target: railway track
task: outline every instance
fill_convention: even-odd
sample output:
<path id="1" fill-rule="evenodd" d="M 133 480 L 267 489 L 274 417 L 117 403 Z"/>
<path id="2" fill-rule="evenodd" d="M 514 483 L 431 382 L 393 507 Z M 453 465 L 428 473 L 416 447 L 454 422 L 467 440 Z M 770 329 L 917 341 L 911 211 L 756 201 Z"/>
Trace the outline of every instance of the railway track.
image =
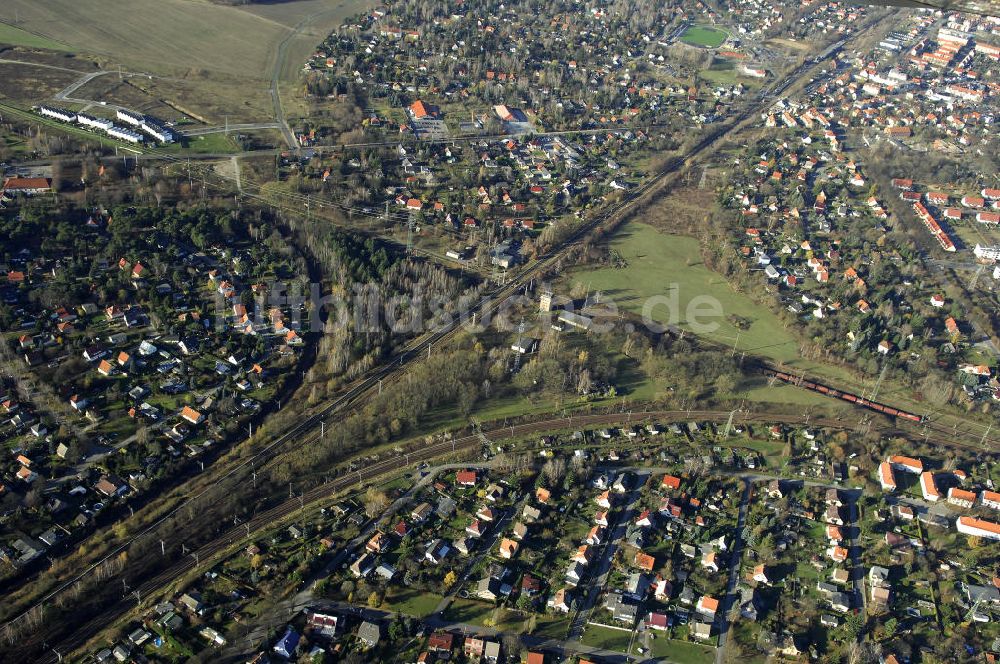
<path id="1" fill-rule="evenodd" d="M 382 382 L 398 379 L 405 371 L 408 363 L 420 358 L 427 349 L 447 341 L 462 328 L 453 320 L 448 326 L 410 342 L 392 361 L 372 371 L 365 377 L 356 381 L 321 409 L 305 417 L 287 431 L 246 460 L 206 480 L 209 484 L 185 499 L 163 516 L 70 579 L 61 584 L 6 623 L 5 628 L 13 627 L 35 609 L 53 601 L 107 561 L 128 550 L 138 539 L 148 536 L 186 507 L 207 496 L 210 491 L 224 490 L 226 482 L 244 477 L 248 469 L 264 467 L 293 446 L 301 446 L 317 440 L 317 431 L 327 419 L 369 396 Z M 579 245 L 589 233 L 605 224 L 613 224 L 627 217 L 637 205 L 644 203 L 667 186 L 680 173 L 734 128 L 756 114 L 768 99 L 763 94 L 729 122 L 713 128 L 683 155 L 671 159 L 661 172 L 627 194 L 615 209 L 586 220 L 565 239 L 558 250 L 528 266 L 507 284 L 490 291 L 468 313 L 486 317 L 496 311 L 529 280 L 548 271 L 568 252 Z M 359 471 L 358 482 L 375 476 L 386 466 L 396 467 L 397 461 L 384 461 Z M 795 80 L 815 65 L 816 61 L 806 61 L 785 76 L 776 86 Z M 113 608 L 74 630 L 73 634 L 84 634 L 89 627 L 107 626 L 108 620 L 104 616 L 114 612 Z M 341 478 L 333 483 L 312 489 L 326 495 L 349 480 Z M 168 572 L 162 572 L 143 584 L 139 589 L 161 585 Z M 67 652 L 81 641 L 75 637 L 60 642 L 59 652 Z M 442 443 L 424 448 L 420 454 L 428 459 L 436 449 L 440 454 Z M 36 631 L 35 636 L 22 639 L 22 644 L 42 645 Z M 275 206 L 259 194 L 245 194 L 246 198 L 259 199 L 265 205 Z M 180 163 L 182 159 L 167 154 L 159 155 L 154 150 L 152 155 Z M 170 569 L 171 578 L 184 571 Z M 270 511 L 263 512 L 268 520 L 275 518 Z M 214 550 L 210 548 L 205 554 L 211 556 Z M 208 547 L 221 546 L 213 541 Z"/>
<path id="2" fill-rule="evenodd" d="M 247 523 L 229 526 L 214 539 L 143 582 L 137 589 L 140 598 L 151 599 L 168 587 L 172 582 L 199 567 L 210 567 L 217 562 L 219 555 L 229 553 L 233 546 L 274 525 L 304 509 L 344 491 L 395 475 L 416 465 L 453 455 L 477 451 L 484 442 L 478 433 L 424 447 L 405 455 L 401 465 L 398 457 L 389 458 L 341 476 L 304 493 L 301 498 L 293 498 L 254 516 Z M 734 416 L 733 422 L 769 424 L 802 425 L 839 430 L 856 428 L 854 422 L 838 418 L 811 418 L 806 415 L 790 415 L 782 413 L 751 413 L 722 410 L 654 410 L 626 414 L 621 413 L 567 417 L 492 429 L 482 433 L 491 443 L 564 429 L 656 422 L 662 424 L 693 420 L 701 422 L 723 422 Z M 128 595 L 90 620 L 75 627 L 72 635 L 60 641 L 55 648 L 45 653 L 37 653 L 27 659 L 9 661 L 56 662 L 60 660 L 56 652 L 64 655 L 84 646 L 90 639 L 138 605 L 135 595 Z M 886 435 L 911 435 L 920 428 L 915 424 L 898 428 L 887 421 L 874 427 Z M 29 650 L 42 645 L 41 637 L 35 635 L 22 643 L 22 649 Z M 945 446 L 956 446 L 955 440 L 934 436 L 929 441 Z"/>

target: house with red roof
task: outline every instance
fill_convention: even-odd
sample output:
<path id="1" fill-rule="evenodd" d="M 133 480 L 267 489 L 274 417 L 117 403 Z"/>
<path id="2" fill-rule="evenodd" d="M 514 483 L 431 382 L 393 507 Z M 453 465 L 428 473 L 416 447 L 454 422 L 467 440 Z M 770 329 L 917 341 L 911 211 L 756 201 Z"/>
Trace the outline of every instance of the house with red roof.
<path id="1" fill-rule="evenodd" d="M 980 519 L 967 516 L 960 516 L 956 522 L 956 529 L 961 533 L 993 540 L 1000 540 L 1000 524 Z"/>
<path id="2" fill-rule="evenodd" d="M 705 595 L 700 597 L 696 605 L 696 610 L 700 613 L 713 618 L 719 608 L 720 603 L 718 599 Z"/>
<path id="3" fill-rule="evenodd" d="M 892 465 L 887 460 L 879 465 L 878 474 L 881 487 L 883 491 L 892 492 L 896 491 L 897 485 L 894 477 Z"/>
<path id="4" fill-rule="evenodd" d="M 941 496 L 936 484 L 933 474 L 930 472 L 923 472 L 920 476 L 920 485 L 922 494 L 924 499 L 931 502 L 937 502 Z"/>
<path id="5" fill-rule="evenodd" d="M 954 487 L 948 489 L 947 498 L 947 503 L 961 507 L 968 508 L 972 508 L 976 502 L 977 496 L 974 492 Z"/>
<path id="6" fill-rule="evenodd" d="M 408 108 L 410 114 L 414 120 L 419 120 L 427 118 L 438 118 L 440 115 L 440 109 L 436 106 L 432 104 L 429 104 L 421 100 L 417 100 L 411 104 Z"/>
<path id="7" fill-rule="evenodd" d="M 662 487 L 670 489 L 680 489 L 681 478 L 668 474 L 663 477 L 661 484 Z"/>

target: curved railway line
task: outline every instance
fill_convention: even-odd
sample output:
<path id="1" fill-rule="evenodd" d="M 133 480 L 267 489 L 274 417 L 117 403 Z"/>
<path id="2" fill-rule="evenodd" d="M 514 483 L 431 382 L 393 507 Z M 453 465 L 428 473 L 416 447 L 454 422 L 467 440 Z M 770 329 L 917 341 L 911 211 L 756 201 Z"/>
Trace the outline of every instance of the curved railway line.
<path id="1" fill-rule="evenodd" d="M 224 490 L 230 481 L 245 480 L 247 471 L 264 467 L 283 454 L 319 440 L 321 423 L 370 396 L 382 382 L 396 380 L 431 347 L 445 342 L 462 328 L 454 319 L 450 324 L 410 341 L 387 363 L 345 387 L 342 392 L 325 405 L 304 417 L 281 435 L 237 464 L 218 464 L 189 482 L 194 491 L 169 511 L 102 558 L 64 582 L 3 625 L 8 629 L 27 616 L 30 612 L 53 601 L 105 562 L 125 551 L 139 539 L 148 536 L 184 509 L 209 495 L 211 491 Z M 762 94 L 733 119 L 712 129 L 683 155 L 672 158 L 661 172 L 627 194 L 616 208 L 584 221 L 553 253 L 524 268 L 509 283 L 492 289 L 466 313 L 490 316 L 531 279 L 548 271 L 569 251 L 580 244 L 589 233 L 605 224 L 617 222 L 668 184 L 671 178 L 684 170 L 728 132 L 758 112 L 766 97 Z M 252 532 L 303 507 L 356 484 L 399 471 L 399 458 L 390 458 L 367 466 L 307 491 L 303 496 L 282 503 L 252 517 L 248 523 Z M 54 645 L 60 654 L 68 654 L 135 604 L 128 597 L 101 611 L 87 622 L 73 626 L 72 633 Z M 481 444 L 479 435 L 424 446 L 406 455 L 408 462 L 419 462 L 462 451 Z M 140 584 L 139 595 L 151 594 L 196 565 L 194 556 L 184 558 Z M 19 639 L 19 652 L 30 661 L 56 661 L 57 655 L 50 645 L 38 631 Z M 716 420 L 729 417 L 730 411 L 656 411 L 632 415 L 637 422 L 640 418 Z M 204 562 L 226 549 L 246 524 L 224 529 L 216 538 L 196 550 L 197 559 Z M 924 421 L 922 432 L 927 440 L 978 450 L 982 448 L 958 442 L 952 429 Z M 500 439 L 542 431 L 564 420 L 552 420 L 540 423 L 517 425 L 485 434 Z M 339 202 L 291 194 L 282 197 L 298 205 L 315 205 L 319 210 L 327 207 L 351 214 L 359 212 Z M 740 421 L 798 424 L 804 420 L 799 416 L 757 414 L 744 416 Z M 622 421 L 622 415 L 595 415 L 570 418 L 575 427 Z M 276 204 L 257 193 L 244 192 L 242 196 L 301 215 L 301 209 Z M 815 60 L 801 64 L 774 87 L 794 80 L 816 64 Z M 844 429 L 852 426 L 841 420 L 817 419 L 812 424 Z M 155 151 L 142 155 L 185 164 L 185 159 Z M 876 427 L 888 433 L 907 433 L 880 423 Z M 206 177 L 224 177 L 207 168 Z"/>
<path id="2" fill-rule="evenodd" d="M 397 457 L 388 458 L 341 476 L 304 493 L 301 498 L 293 498 L 260 513 L 243 524 L 229 526 L 209 542 L 176 561 L 172 565 L 146 580 L 136 590 L 140 597 L 150 598 L 184 574 L 198 567 L 215 564 L 217 555 L 228 552 L 233 545 L 246 539 L 248 530 L 251 535 L 276 523 L 311 505 L 354 487 L 396 474 L 423 462 L 478 450 L 484 442 L 479 433 L 426 446 L 405 455 L 404 463 Z M 648 422 L 667 423 L 690 420 L 720 422 L 727 421 L 734 411 L 722 410 L 658 410 L 632 413 L 628 415 L 620 413 L 566 417 L 493 429 L 482 433 L 489 441 L 498 441 L 570 428 L 583 428 Z M 58 662 L 56 651 L 65 655 L 83 646 L 94 636 L 137 605 L 134 595 L 129 594 L 90 620 L 75 626 L 72 634 L 58 643 L 53 650 L 43 653 L 38 651 L 44 640 L 36 634 L 22 641 L 22 650 L 34 653 L 33 657 L 20 661 Z M 819 428 L 852 429 L 855 423 L 837 418 L 810 418 L 805 415 L 766 413 L 743 413 L 734 417 L 734 422 L 797 425 L 808 424 Z M 888 435 L 908 433 L 886 423 L 876 427 Z M 930 437 L 929 441 L 944 445 L 955 445 L 949 438 Z"/>

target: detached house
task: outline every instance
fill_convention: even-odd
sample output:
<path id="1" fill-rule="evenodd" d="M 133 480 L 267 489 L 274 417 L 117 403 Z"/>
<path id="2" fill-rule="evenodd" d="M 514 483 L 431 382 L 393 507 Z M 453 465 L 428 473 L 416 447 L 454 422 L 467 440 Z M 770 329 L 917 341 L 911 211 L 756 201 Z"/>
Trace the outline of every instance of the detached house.
<path id="1" fill-rule="evenodd" d="M 193 425 L 197 425 L 203 422 L 205 419 L 204 415 L 189 406 L 184 406 L 182 409 L 180 414 L 181 418 Z"/>

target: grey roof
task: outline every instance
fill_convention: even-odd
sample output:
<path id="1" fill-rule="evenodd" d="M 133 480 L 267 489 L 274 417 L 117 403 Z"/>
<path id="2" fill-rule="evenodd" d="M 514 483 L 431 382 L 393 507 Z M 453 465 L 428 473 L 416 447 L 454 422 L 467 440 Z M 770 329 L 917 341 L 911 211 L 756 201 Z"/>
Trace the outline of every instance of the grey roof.
<path id="1" fill-rule="evenodd" d="M 364 621 L 358 630 L 358 638 L 369 645 L 377 644 L 380 640 L 382 635 L 382 627 L 380 623 Z"/>

